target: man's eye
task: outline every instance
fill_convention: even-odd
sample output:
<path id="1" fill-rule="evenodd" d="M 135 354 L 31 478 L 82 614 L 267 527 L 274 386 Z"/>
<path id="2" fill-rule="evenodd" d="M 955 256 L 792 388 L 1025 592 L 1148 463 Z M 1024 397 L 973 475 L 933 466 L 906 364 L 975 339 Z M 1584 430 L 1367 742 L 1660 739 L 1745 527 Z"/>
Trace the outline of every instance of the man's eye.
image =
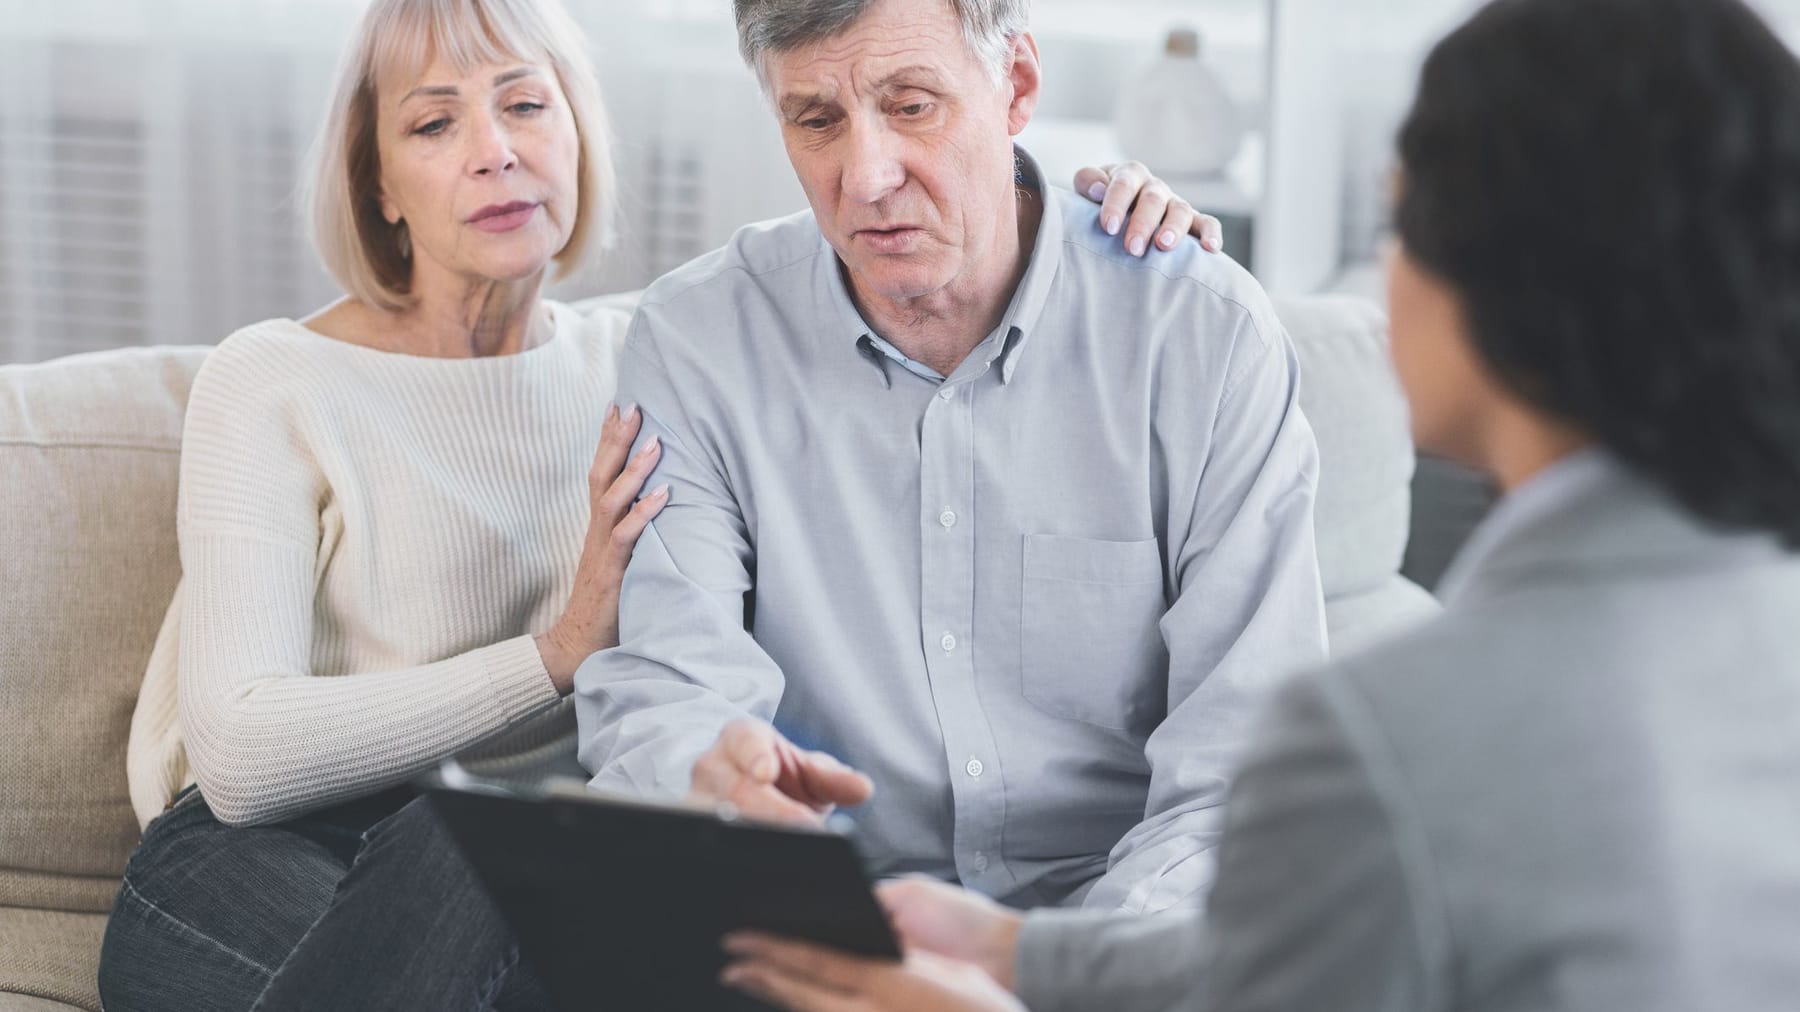
<path id="1" fill-rule="evenodd" d="M 913 117 L 922 115 L 931 108 L 929 103 L 912 103 L 899 108 L 899 113 L 904 116 Z"/>
<path id="2" fill-rule="evenodd" d="M 799 125 L 804 129 L 815 131 L 826 129 L 830 124 L 829 118 L 824 117 L 811 117 L 800 121 Z"/>

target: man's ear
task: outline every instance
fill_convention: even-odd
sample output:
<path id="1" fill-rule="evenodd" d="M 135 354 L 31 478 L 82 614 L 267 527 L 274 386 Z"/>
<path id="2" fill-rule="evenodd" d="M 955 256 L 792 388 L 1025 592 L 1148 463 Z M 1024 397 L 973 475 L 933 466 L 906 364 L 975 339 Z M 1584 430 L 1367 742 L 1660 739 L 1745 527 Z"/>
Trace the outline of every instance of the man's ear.
<path id="1" fill-rule="evenodd" d="M 1041 94 L 1041 70 L 1038 49 L 1032 36 L 1029 32 L 1020 34 L 1013 39 L 1007 78 L 1011 88 L 1011 98 L 1008 109 L 1009 134 L 1016 137 L 1023 131 L 1032 118 Z"/>

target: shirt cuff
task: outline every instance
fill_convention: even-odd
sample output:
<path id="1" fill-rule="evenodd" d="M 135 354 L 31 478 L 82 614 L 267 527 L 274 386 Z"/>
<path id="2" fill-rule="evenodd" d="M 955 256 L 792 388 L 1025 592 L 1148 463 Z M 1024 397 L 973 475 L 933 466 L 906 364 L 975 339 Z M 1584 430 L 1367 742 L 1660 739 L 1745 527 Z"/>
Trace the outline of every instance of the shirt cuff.
<path id="1" fill-rule="evenodd" d="M 1077 971 L 1091 958 L 1093 937 L 1109 922 L 1124 916 L 1113 912 L 1046 910 L 1028 912 L 1016 940 L 1014 966 L 1017 995 L 1032 1012 L 1075 1012 L 1110 1005 L 1106 999 L 1095 994 L 1096 981 L 1082 979 L 1086 974 Z"/>
<path id="2" fill-rule="evenodd" d="M 1047 910 L 1028 912 L 1021 927 L 1014 954 L 1016 993 L 1031 1012 L 1082 1012 L 1102 1008 L 1168 1008 L 1180 1003 L 1194 986 L 1196 967 L 1201 958 L 1199 914 L 1189 911 L 1140 916 L 1112 912 Z"/>
<path id="3" fill-rule="evenodd" d="M 549 676 L 533 636 L 525 635 L 497 643 L 485 649 L 483 664 L 506 724 L 510 727 L 558 702 L 561 698 Z"/>

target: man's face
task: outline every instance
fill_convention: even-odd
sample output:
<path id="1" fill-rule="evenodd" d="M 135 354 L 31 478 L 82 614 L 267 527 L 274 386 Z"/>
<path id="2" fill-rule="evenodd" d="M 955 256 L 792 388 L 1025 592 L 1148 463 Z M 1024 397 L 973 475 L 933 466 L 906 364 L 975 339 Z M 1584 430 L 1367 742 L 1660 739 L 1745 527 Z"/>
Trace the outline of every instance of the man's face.
<path id="1" fill-rule="evenodd" d="M 1013 66 L 997 86 L 965 41 L 959 23 L 945 0 L 880 0 L 841 35 L 767 57 L 767 73 L 788 153 L 822 230 L 862 292 L 898 301 L 941 291 L 981 263 L 1014 222 L 1012 139 L 1028 122 L 1038 92 L 1035 49 L 1027 36 L 1015 43 Z"/>

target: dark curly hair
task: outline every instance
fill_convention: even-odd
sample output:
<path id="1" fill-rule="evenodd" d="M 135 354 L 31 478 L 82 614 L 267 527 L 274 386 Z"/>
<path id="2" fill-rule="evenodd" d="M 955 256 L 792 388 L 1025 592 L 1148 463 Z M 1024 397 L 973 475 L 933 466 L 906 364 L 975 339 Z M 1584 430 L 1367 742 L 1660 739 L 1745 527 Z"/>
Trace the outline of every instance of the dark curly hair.
<path id="1" fill-rule="evenodd" d="M 1775 532 L 1789 547 L 1800 547 L 1800 63 L 1740 0 L 1495 0 L 1437 46 L 1424 66 L 1417 99 L 1401 131 L 1396 229 L 1410 256 L 1457 291 L 1479 356 L 1511 390 L 1546 413 L 1589 434 L 1636 473 L 1663 489 L 1695 515 L 1720 527 Z"/>

